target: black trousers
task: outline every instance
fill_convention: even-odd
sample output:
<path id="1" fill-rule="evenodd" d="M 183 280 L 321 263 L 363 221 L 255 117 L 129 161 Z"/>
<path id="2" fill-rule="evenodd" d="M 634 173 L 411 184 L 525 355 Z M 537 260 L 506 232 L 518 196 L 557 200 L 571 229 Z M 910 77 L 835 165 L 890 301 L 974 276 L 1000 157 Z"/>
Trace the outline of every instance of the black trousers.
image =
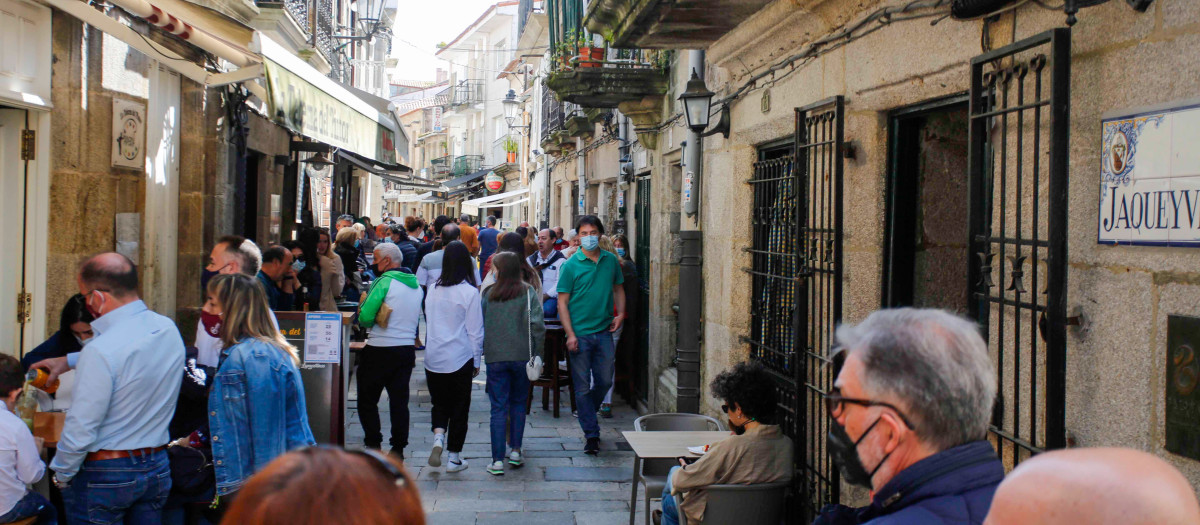
<path id="1" fill-rule="evenodd" d="M 425 370 L 432 406 L 432 429 L 443 428 L 447 433 L 447 451 L 452 452 L 462 452 L 467 430 L 467 419 L 470 406 L 474 368 L 474 360 L 470 359 L 458 370 L 451 373 L 439 373 Z"/>
<path id="2" fill-rule="evenodd" d="M 381 426 L 378 405 L 382 391 L 386 388 L 389 398 L 391 433 L 390 445 L 393 450 L 402 451 L 408 444 L 410 417 L 408 405 L 410 392 L 409 383 L 415 363 L 415 350 L 413 346 L 376 347 L 368 345 L 361 351 L 357 368 L 358 380 L 358 408 L 365 435 L 364 442 L 366 447 L 379 448 L 382 442 Z"/>

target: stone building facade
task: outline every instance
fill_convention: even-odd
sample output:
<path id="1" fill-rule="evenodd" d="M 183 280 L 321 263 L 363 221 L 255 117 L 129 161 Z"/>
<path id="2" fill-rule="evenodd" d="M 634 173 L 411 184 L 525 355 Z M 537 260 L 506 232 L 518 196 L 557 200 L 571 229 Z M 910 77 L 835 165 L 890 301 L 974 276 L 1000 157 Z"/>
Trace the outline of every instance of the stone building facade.
<path id="1" fill-rule="evenodd" d="M 703 232 L 703 304 L 701 320 L 702 412 L 719 416 L 721 400 L 712 398 L 707 385 L 716 374 L 738 362 L 770 354 L 756 334 L 793 323 L 789 317 L 764 319 L 760 304 L 764 298 L 755 228 L 778 218 L 756 190 L 771 167 L 821 158 L 828 166 L 804 166 L 805 173 L 833 182 L 841 165 L 841 187 L 815 185 L 837 197 L 813 205 L 841 209 L 841 221 L 824 223 L 830 233 L 806 231 L 796 245 L 769 242 L 767 246 L 807 246 L 813 253 L 792 252 L 833 277 L 811 281 L 828 287 L 827 312 L 808 311 L 788 359 L 811 360 L 798 397 L 782 403 L 795 411 L 794 430 L 812 450 L 798 451 L 798 465 L 813 482 L 812 504 L 837 498 L 838 489 L 816 479 L 832 472 L 818 451 L 827 423 L 805 418 L 830 379 L 821 364 L 837 322 L 857 322 L 881 307 L 910 305 L 941 307 L 987 320 L 989 340 L 1001 376 L 998 429 L 1024 432 L 1030 448 L 991 435 L 1009 466 L 1041 448 L 1059 446 L 1123 446 L 1149 451 L 1168 460 L 1200 488 L 1200 456 L 1170 443 L 1195 434 L 1196 428 L 1178 415 L 1198 405 L 1187 387 L 1195 370 L 1174 364 L 1185 330 L 1168 330 L 1169 316 L 1199 317 L 1195 250 L 1175 245 L 1148 246 L 1097 242 L 1108 157 L 1103 120 L 1191 107 L 1200 91 L 1200 59 L 1191 50 L 1200 36 L 1200 5 L 1184 0 L 1157 0 L 1141 13 L 1122 1 L 1081 9 L 1070 27 L 1067 13 L 1027 2 L 972 21 L 950 18 L 950 2 L 791 0 L 760 2 L 711 1 L 707 8 L 724 14 L 689 20 L 686 12 L 620 0 L 592 1 L 584 22 L 593 33 L 608 30 L 614 46 L 705 50 L 702 79 L 716 93 L 713 114 L 728 105 L 730 134 L 704 137 L 698 214 L 693 219 L 669 209 L 652 226 L 653 264 L 671 264 L 670 250 L 680 225 Z M 680 202 L 673 171 L 682 129 L 676 91 L 667 95 L 659 121 L 653 175 L 655 207 Z M 1040 191 L 1039 223 L 1019 225 L 1027 247 L 1016 262 L 979 248 L 1000 245 L 992 238 L 973 238 L 972 210 L 1013 234 L 1018 205 L 1030 216 L 1033 191 Z M 841 121 L 844 138 L 831 159 L 814 135 L 797 134 L 797 108 L 807 108 L 800 127 Z M 970 172 L 1024 174 L 981 205 Z M 651 410 L 672 409 L 677 390 L 671 368 L 663 368 Z M 1001 312 L 994 297 L 976 294 L 990 283 L 995 295 L 1025 293 L 1039 306 Z M 662 316 L 679 290 L 658 266 L 651 286 Z M 977 60 L 982 86 L 1005 86 L 1012 100 L 971 98 L 973 60 Z M 1063 199 L 1047 205 L 1051 184 L 1028 174 L 1052 170 L 1051 162 L 1062 166 Z M 978 117 L 985 102 L 1002 109 L 1018 104 L 1046 99 L 1035 126 L 1033 108 Z M 1044 304 L 1050 273 L 1062 271 L 1061 305 Z M 1066 89 L 1055 95 L 1033 92 L 1037 74 L 1048 91 L 1056 73 Z M 1042 35 L 1047 40 L 1008 55 L 1006 46 Z M 673 90 L 681 90 L 686 58 L 673 63 Z M 667 313 L 651 332 L 673 333 L 675 320 Z M 1070 38 L 1069 51 L 1056 58 L 1050 43 Z M 1045 134 L 1056 123 L 1065 128 L 1059 144 Z M 1059 235 L 1050 233 L 1051 216 L 1066 221 Z M 672 351 L 660 334 L 652 352 Z M 993 162 L 971 161 L 975 146 Z M 1062 399 L 1046 402 L 1057 383 Z M 1046 435 L 1057 418 L 1062 434 Z M 1061 240 L 1062 256 L 1046 255 Z M 1013 363 L 1013 348 L 1021 348 L 1023 359 Z M 1062 372 L 1051 380 L 1047 366 Z"/>

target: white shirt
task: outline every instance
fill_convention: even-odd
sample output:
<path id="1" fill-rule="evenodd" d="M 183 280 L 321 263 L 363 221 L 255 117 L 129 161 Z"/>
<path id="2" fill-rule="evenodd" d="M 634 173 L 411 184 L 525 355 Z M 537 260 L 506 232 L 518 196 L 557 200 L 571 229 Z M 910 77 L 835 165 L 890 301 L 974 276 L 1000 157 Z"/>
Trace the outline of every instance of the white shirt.
<path id="1" fill-rule="evenodd" d="M 213 367 L 217 367 L 219 363 L 220 353 L 224 345 L 219 338 L 211 336 L 205 329 L 202 321 L 198 321 L 197 326 L 197 332 L 194 345 L 197 349 L 197 363 L 204 366 Z M 278 323 L 274 311 L 268 311 L 274 325 L 278 330 Z"/>
<path id="2" fill-rule="evenodd" d="M 366 343 L 371 346 L 376 347 L 411 346 L 415 344 L 416 332 L 421 312 L 421 306 L 423 293 L 420 288 L 411 288 L 393 279 L 389 286 L 384 302 L 393 310 L 387 320 L 387 329 L 376 324 L 371 328 Z"/>
<path id="3" fill-rule="evenodd" d="M 425 368 L 429 371 L 437 373 L 451 373 L 459 370 L 469 360 L 473 359 L 475 368 L 480 368 L 483 346 L 483 316 L 479 291 L 473 286 L 465 282 L 451 287 L 431 286 L 428 290 L 425 302 L 425 313 L 427 326 Z"/>
<path id="4" fill-rule="evenodd" d="M 430 289 L 434 286 L 442 273 L 444 252 L 442 249 L 428 254 L 423 258 L 416 274 L 418 282 L 420 285 Z M 478 262 L 472 256 L 472 261 L 475 272 L 475 283 L 481 283 Z"/>
<path id="5" fill-rule="evenodd" d="M 568 257 L 564 254 L 564 256 L 545 268 L 541 271 L 542 287 L 542 293 L 551 298 L 557 298 L 558 294 L 557 289 L 557 284 L 561 267 L 567 261 Z M 539 250 L 531 258 L 536 257 L 535 261 L 532 266 L 537 266 L 543 264 L 550 259 L 547 257 L 543 257 Z M 552 252 L 550 257 L 553 257 L 555 252 Z"/>
<path id="6" fill-rule="evenodd" d="M 27 486 L 41 479 L 45 471 L 45 466 L 40 458 L 34 438 L 28 427 L 19 417 L 8 410 L 6 405 L 0 404 L 0 515 L 11 511 L 28 490 Z"/>

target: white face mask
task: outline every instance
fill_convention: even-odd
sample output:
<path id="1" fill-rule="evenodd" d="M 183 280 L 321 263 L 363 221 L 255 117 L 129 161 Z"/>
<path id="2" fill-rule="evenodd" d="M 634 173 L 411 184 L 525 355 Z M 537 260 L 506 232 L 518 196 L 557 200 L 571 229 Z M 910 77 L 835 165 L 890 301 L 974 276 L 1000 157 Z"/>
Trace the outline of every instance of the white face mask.
<path id="1" fill-rule="evenodd" d="M 81 347 L 85 347 L 90 343 L 91 343 L 94 338 L 84 339 L 83 339 L 78 336 L 74 336 L 77 341 L 80 345 Z"/>

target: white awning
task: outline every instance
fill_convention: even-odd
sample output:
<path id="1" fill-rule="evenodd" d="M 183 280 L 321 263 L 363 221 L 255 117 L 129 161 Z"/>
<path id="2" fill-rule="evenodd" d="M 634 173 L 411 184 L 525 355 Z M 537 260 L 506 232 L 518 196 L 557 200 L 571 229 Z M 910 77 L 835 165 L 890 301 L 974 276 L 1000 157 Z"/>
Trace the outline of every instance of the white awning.
<path id="1" fill-rule="evenodd" d="M 502 200 L 506 198 L 527 194 L 530 190 L 526 188 L 509 192 L 464 201 L 464 205 L 470 205 L 478 207 L 500 207 L 498 206 L 483 206 L 486 204 Z"/>
<path id="2" fill-rule="evenodd" d="M 422 202 L 432 197 L 432 192 L 428 192 L 421 194 L 407 194 L 396 196 L 398 197 L 393 201 L 399 203 Z"/>
<path id="3" fill-rule="evenodd" d="M 501 204 L 489 204 L 478 207 L 482 209 L 493 208 L 499 208 L 512 206 L 530 201 L 529 197 L 515 201 Z"/>

